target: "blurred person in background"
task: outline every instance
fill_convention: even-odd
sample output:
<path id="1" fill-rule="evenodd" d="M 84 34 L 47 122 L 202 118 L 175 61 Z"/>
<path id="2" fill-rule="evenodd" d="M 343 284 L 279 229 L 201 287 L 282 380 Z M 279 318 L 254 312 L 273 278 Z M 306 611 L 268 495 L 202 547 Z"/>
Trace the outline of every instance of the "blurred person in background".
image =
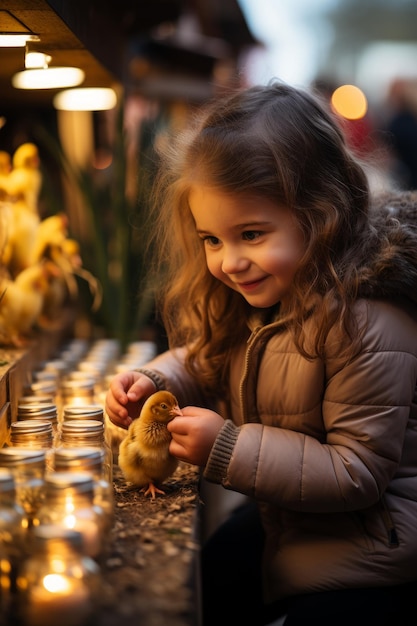
<path id="1" fill-rule="evenodd" d="M 394 183 L 399 189 L 410 190 L 417 189 L 417 81 L 397 79 L 390 86 L 387 103 L 388 108 L 391 112 L 386 125 L 387 137 L 387 144 L 391 151 L 392 161 L 391 171 Z"/>

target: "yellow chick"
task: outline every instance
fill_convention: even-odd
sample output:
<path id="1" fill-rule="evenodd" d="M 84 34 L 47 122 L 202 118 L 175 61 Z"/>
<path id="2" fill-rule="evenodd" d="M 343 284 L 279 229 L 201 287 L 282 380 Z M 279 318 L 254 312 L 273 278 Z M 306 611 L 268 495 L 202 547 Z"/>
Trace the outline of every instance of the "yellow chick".
<path id="1" fill-rule="evenodd" d="M 56 268 L 50 263 L 41 263 L 24 270 L 14 279 L 4 278 L 0 280 L 0 291 L 1 295 L 0 306 L 0 343 L 8 345 L 21 346 L 25 345 L 29 335 L 37 322 L 42 310 L 45 295 L 51 278 L 56 273 Z"/>
<path id="2" fill-rule="evenodd" d="M 23 203 L 24 207 L 38 215 L 38 199 L 42 184 L 42 176 L 40 168 L 40 159 L 37 146 L 33 143 L 27 142 L 18 147 L 14 153 L 12 159 L 13 168 L 9 175 L 9 193 L 13 197 L 15 202 Z"/>
<path id="3" fill-rule="evenodd" d="M 45 255 L 45 250 L 52 245 L 61 246 L 67 237 L 68 235 L 68 230 L 69 218 L 63 213 L 58 213 L 58 214 L 50 216 L 40 221 L 35 233 L 34 245 L 30 251 L 30 265 L 39 262 Z"/>
<path id="4" fill-rule="evenodd" d="M 6 265 L 13 277 L 17 276 L 20 272 L 30 266 L 31 261 L 30 256 L 32 250 L 35 242 L 37 229 L 39 225 L 39 217 L 34 213 L 15 205 L 12 205 L 10 225 L 5 249 L 2 255 L 2 263 Z"/>
<path id="5" fill-rule="evenodd" d="M 0 201 L 2 202 L 8 200 L 9 193 L 8 188 L 8 178 L 10 173 L 12 169 L 12 162 L 10 154 L 6 151 L 0 150 Z"/>
<path id="6" fill-rule="evenodd" d="M 14 153 L 12 159 L 12 169 L 8 176 L 7 185 L 8 197 L 12 206 L 12 219 L 8 236 L 7 246 L 2 255 L 2 261 L 8 268 L 13 278 L 25 268 L 30 266 L 32 261 L 30 255 L 35 243 L 36 234 L 40 220 L 38 209 L 38 199 L 42 183 L 42 175 L 40 169 L 40 162 L 38 150 L 35 144 L 27 142 L 21 145 Z"/>
<path id="7" fill-rule="evenodd" d="M 67 293 L 66 276 L 67 278 L 67 270 L 58 263 L 53 254 L 53 251 L 60 250 L 67 240 L 68 230 L 68 218 L 63 212 L 46 218 L 40 222 L 35 234 L 34 243 L 32 249 L 28 251 L 28 257 L 30 260 L 30 265 L 40 263 L 43 259 L 48 259 L 56 265 L 56 276 L 50 282 L 47 293 L 45 294 L 43 312 L 41 320 L 42 326 L 48 326 L 55 321 L 55 318 L 60 316 Z M 77 296 L 77 285 L 71 274 L 71 287 L 74 298 Z"/>
<path id="8" fill-rule="evenodd" d="M 12 224 L 13 217 L 12 208 L 9 197 L 8 183 L 8 179 L 12 166 L 12 162 L 10 154 L 8 152 L 0 150 L 0 263 L 7 264 L 6 253 L 8 246 L 8 241 Z"/>
<path id="9" fill-rule="evenodd" d="M 164 494 L 166 493 L 157 487 L 175 471 L 178 465 L 178 460 L 168 452 L 171 439 L 171 435 L 166 427 L 168 422 L 172 420 L 176 415 L 181 415 L 177 400 L 173 394 L 168 391 L 158 391 L 149 397 L 143 406 L 139 418 L 134 420 L 129 427 L 126 438 L 120 444 L 118 463 L 126 480 L 143 489 L 145 497 L 150 494 L 153 500 L 156 493 Z"/>
<path id="10" fill-rule="evenodd" d="M 105 426 L 106 432 L 109 438 L 109 441 L 112 452 L 113 458 L 113 463 L 118 465 L 119 461 L 119 454 L 121 442 L 127 437 L 127 430 L 124 428 L 118 426 L 111 421 L 106 412 L 105 414 Z"/>
<path id="11" fill-rule="evenodd" d="M 77 277 L 86 281 L 93 297 L 91 311 L 98 311 L 102 301 L 102 290 L 100 282 L 87 270 L 82 267 L 82 258 L 79 244 L 76 240 L 67 237 L 60 241 L 52 241 L 42 249 L 42 257 L 38 260 L 49 259 L 56 267 L 56 277 L 50 281 L 48 292 L 45 294 L 44 305 L 41 321 L 43 326 L 49 326 L 59 320 L 62 312 L 62 308 L 69 299 L 75 301 L 78 295 L 78 286 Z"/>

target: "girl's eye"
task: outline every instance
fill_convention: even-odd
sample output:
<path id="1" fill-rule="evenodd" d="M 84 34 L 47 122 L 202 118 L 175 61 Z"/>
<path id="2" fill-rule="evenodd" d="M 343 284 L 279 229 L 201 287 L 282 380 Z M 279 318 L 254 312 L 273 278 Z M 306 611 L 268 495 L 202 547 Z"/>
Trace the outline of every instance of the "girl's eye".
<path id="1" fill-rule="evenodd" d="M 220 240 L 216 237 L 207 235 L 202 238 L 204 243 L 211 246 L 217 246 L 220 242 Z"/>
<path id="2" fill-rule="evenodd" d="M 252 241 L 260 237 L 261 233 L 260 231 L 250 230 L 252 231 L 245 231 L 242 233 L 242 237 L 243 239 L 248 241 Z"/>

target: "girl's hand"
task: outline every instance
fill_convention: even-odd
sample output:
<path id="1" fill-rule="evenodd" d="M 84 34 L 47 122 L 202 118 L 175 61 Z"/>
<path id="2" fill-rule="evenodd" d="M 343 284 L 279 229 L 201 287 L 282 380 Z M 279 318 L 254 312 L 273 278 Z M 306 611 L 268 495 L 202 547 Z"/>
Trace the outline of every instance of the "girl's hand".
<path id="1" fill-rule="evenodd" d="M 142 407 L 147 398 L 157 390 L 153 381 L 142 373 L 133 371 L 127 371 L 116 375 L 112 380 L 106 396 L 105 409 L 108 416 L 111 421 L 118 426 L 127 429 L 132 421 L 138 417 Z"/>
<path id="2" fill-rule="evenodd" d="M 181 408 L 182 415 L 176 417 L 168 423 L 167 428 L 172 433 L 172 438 L 169 449 L 172 455 L 183 461 L 200 466 L 204 466 L 207 462 L 211 449 L 218 434 L 224 423 L 224 418 L 212 410 L 191 406 Z"/>

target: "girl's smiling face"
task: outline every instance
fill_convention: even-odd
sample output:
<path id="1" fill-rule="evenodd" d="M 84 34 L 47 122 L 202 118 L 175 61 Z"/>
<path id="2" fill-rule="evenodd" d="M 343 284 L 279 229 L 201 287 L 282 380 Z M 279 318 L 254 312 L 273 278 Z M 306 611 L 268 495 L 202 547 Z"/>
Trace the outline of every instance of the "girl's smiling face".
<path id="1" fill-rule="evenodd" d="M 266 308 L 274 305 L 283 300 L 290 290 L 293 277 L 305 248 L 301 231 L 293 215 L 289 209 L 264 198 L 249 195 L 227 194 L 216 188 L 194 184 L 189 195 L 189 206 L 194 219 L 198 235 L 203 240 L 208 269 L 213 276 L 242 295 L 250 305 L 259 308 Z"/>

